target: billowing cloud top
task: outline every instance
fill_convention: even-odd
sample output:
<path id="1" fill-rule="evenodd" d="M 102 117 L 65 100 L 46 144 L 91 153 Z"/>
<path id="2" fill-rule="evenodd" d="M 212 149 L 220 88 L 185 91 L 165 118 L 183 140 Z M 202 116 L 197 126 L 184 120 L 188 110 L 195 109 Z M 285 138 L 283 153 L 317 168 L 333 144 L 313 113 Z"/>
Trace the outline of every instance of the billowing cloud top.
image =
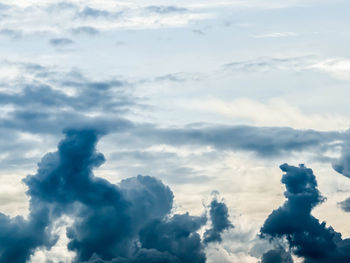
<path id="1" fill-rule="evenodd" d="M 205 232 L 205 243 L 197 232 L 207 221 L 206 216 L 192 216 L 187 213 L 183 214 L 172 214 L 173 202 L 173 192 L 160 181 L 152 177 L 141 175 L 123 180 L 117 185 L 112 184 L 106 180 L 93 175 L 92 169 L 101 165 L 105 161 L 104 156 L 96 151 L 96 143 L 101 134 L 95 130 L 67 130 L 65 139 L 60 142 L 57 152 L 47 154 L 43 158 L 35 175 L 29 175 L 23 180 L 28 187 L 27 193 L 30 198 L 30 213 L 28 219 L 19 216 L 12 219 L 1 213 L 0 258 L 1 262 L 26 262 L 38 247 L 44 247 L 50 248 L 56 243 L 57 237 L 50 232 L 56 220 L 63 216 L 70 216 L 75 221 L 67 228 L 68 249 L 76 252 L 75 262 L 102 262 L 111 260 L 115 262 L 206 262 L 204 248 L 207 243 L 221 240 L 220 233 L 232 225 L 228 219 L 228 212 L 225 204 L 214 199 L 210 205 L 210 216 L 213 226 Z"/>
<path id="2" fill-rule="evenodd" d="M 295 167 L 284 164 L 279 167 L 285 172 L 282 178 L 282 182 L 286 187 L 285 197 L 288 199 L 281 207 L 271 213 L 260 230 L 263 236 L 269 236 L 273 238 L 281 238 L 285 237 L 291 250 L 298 256 L 304 258 L 304 262 L 345 262 L 350 261 L 350 239 L 342 239 L 341 234 L 337 232 L 331 227 L 327 227 L 325 222 L 320 223 L 318 219 L 311 215 L 311 212 L 314 207 L 320 204 L 325 200 L 317 188 L 317 182 L 312 170 L 302 165 Z"/>

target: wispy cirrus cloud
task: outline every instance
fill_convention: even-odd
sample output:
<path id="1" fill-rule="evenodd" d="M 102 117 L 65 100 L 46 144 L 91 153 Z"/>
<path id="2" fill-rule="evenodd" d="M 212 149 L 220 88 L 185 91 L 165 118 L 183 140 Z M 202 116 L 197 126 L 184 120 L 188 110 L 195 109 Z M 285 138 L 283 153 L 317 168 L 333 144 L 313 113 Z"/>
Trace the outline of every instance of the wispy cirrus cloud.
<path id="1" fill-rule="evenodd" d="M 249 73 L 250 72 L 256 72 L 276 70 L 305 70 L 314 63 L 317 62 L 317 58 L 311 54 L 307 56 L 295 57 L 286 57 L 282 58 L 274 57 L 261 57 L 250 60 L 242 61 L 236 61 L 229 63 L 225 64 L 222 66 L 224 70 L 228 70 L 245 72 Z"/>
<path id="2" fill-rule="evenodd" d="M 263 34 L 253 35 L 254 38 L 273 38 L 290 37 L 294 37 L 298 36 L 298 34 L 294 32 L 274 32 L 272 33 L 267 33 Z"/>
<path id="3" fill-rule="evenodd" d="M 0 23 L 0 30 L 11 32 L 23 32 L 24 35 L 36 33 L 43 33 L 54 35 L 65 33 L 80 28 L 93 28 L 99 31 L 103 31 L 125 29 L 138 29 L 185 26 L 193 21 L 207 19 L 213 16 L 209 12 L 203 11 L 189 11 L 185 8 L 180 6 L 175 6 L 124 4 L 117 5 L 111 1 L 106 1 L 102 4 L 91 1 L 84 3 L 75 1 L 69 2 L 46 2 L 6 4 L 0 11 L 6 12 L 6 19 Z M 27 23 L 19 23 L 19 18 Z"/>

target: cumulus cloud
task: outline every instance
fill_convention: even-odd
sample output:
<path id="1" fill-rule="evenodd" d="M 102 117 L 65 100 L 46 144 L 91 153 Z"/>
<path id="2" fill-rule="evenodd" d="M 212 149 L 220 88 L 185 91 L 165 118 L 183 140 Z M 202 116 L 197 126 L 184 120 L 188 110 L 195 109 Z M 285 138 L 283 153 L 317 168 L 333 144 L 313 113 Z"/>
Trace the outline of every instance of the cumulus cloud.
<path id="1" fill-rule="evenodd" d="M 276 239 L 286 238 L 289 247 L 294 254 L 304 259 L 304 262 L 313 263 L 320 262 L 324 263 L 339 262 L 348 262 L 350 259 L 350 239 L 342 239 L 341 234 L 335 231 L 331 226 L 327 227 L 325 222 L 321 222 L 311 214 L 312 209 L 326 200 L 317 189 L 317 182 L 312 170 L 302 165 L 297 167 L 284 164 L 280 166 L 281 170 L 285 172 L 282 178 L 282 183 L 286 185 L 286 190 L 284 194 L 287 200 L 282 206 L 272 212 L 266 220 L 261 229 L 262 237 Z"/>
<path id="2" fill-rule="evenodd" d="M 332 166 L 335 171 L 344 176 L 348 178 L 350 178 L 350 144 L 349 140 L 344 140 L 342 144 L 341 154 L 339 158 L 334 160 L 333 161 Z M 348 198 L 343 201 L 339 203 L 339 205 L 342 210 L 346 212 L 350 212 L 350 198 Z"/>
<path id="3" fill-rule="evenodd" d="M 333 161 L 332 165 L 334 170 L 343 175 L 346 177 L 350 178 L 350 142 L 346 140 L 342 143 L 342 145 L 341 156 L 337 159 Z"/>
<path id="4" fill-rule="evenodd" d="M 219 202 L 215 197 L 210 204 L 210 211 L 209 211 L 212 224 L 212 228 L 208 229 L 204 234 L 204 241 L 205 243 L 216 242 L 220 242 L 223 240 L 222 239 L 221 235 L 223 231 L 233 227 L 232 223 L 230 222 L 229 217 L 228 209 L 225 203 L 221 202 Z"/>
<path id="5" fill-rule="evenodd" d="M 0 235 L 0 261 L 5 262 L 26 262 L 37 248 L 45 247 L 50 248 L 57 242 L 57 236 L 51 232 L 53 224 L 63 216 L 70 216 L 74 221 L 67 229 L 68 249 L 76 253 L 75 262 L 184 262 L 196 262 L 201 263 L 206 261 L 206 256 L 204 252 L 205 245 L 197 231 L 205 225 L 207 221 L 206 216 L 192 216 L 188 213 L 182 214 L 172 214 L 173 202 L 174 197 L 172 191 L 160 181 L 150 176 L 139 176 L 123 180 L 117 186 L 104 179 L 94 176 L 92 169 L 101 165 L 105 161 L 104 156 L 96 151 L 95 147 L 98 139 L 102 135 L 98 130 L 65 130 L 66 137 L 59 143 L 57 152 L 46 154 L 38 166 L 37 174 L 27 176 L 23 181 L 28 187 L 27 193 L 30 198 L 30 213 L 27 219 L 20 217 L 10 218 L 0 213 L 0 224 L 2 231 Z M 222 231 L 230 226 L 226 205 L 214 199 L 211 204 L 210 216 L 213 224 L 212 232 L 219 236 Z"/>
<path id="6" fill-rule="evenodd" d="M 280 248 L 281 249 L 273 249 L 263 254 L 261 263 L 293 263 L 293 259 L 292 259 L 291 255 L 284 250 Z"/>

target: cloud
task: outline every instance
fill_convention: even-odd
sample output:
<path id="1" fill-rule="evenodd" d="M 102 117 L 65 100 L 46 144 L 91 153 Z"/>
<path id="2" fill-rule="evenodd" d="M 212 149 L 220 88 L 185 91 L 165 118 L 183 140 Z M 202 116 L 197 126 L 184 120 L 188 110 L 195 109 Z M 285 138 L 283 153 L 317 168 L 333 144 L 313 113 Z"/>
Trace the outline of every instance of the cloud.
<path id="1" fill-rule="evenodd" d="M 348 140 L 344 140 L 344 141 L 342 144 L 341 156 L 337 159 L 333 161 L 332 166 L 334 170 L 343 175 L 346 177 L 350 178 L 350 143 Z"/>
<path id="2" fill-rule="evenodd" d="M 281 249 L 273 249 L 263 254 L 261 263 L 293 263 L 293 260 L 290 254 L 280 248 Z"/>
<path id="3" fill-rule="evenodd" d="M 341 154 L 339 158 L 335 159 L 333 159 L 332 164 L 333 169 L 340 174 L 348 178 L 350 178 L 350 143 L 349 139 L 345 140 L 344 140 L 341 146 Z M 339 202 L 339 205 L 342 210 L 346 212 L 350 212 L 350 198 L 347 198 L 347 199 L 341 202 Z"/>
<path id="4" fill-rule="evenodd" d="M 36 133 L 56 134 L 61 130 L 68 127 L 79 127 L 92 125 L 95 122 L 99 123 L 99 127 L 116 126 L 122 127 L 122 116 L 132 108 L 137 107 L 138 99 L 133 97 L 127 86 L 126 82 L 116 79 L 109 79 L 102 81 L 89 79 L 77 71 L 62 72 L 51 67 L 45 66 L 39 64 L 13 63 L 7 62 L 7 68 L 13 70 L 5 72 L 4 77 L 0 76 L 0 107 L 5 107 L 8 109 L 0 121 L 2 127 L 15 130 Z"/>
<path id="5" fill-rule="evenodd" d="M 100 32 L 98 30 L 93 27 L 89 26 L 82 26 L 74 28 L 71 30 L 73 33 L 74 34 L 83 34 L 92 35 L 96 35 Z"/>
<path id="6" fill-rule="evenodd" d="M 162 14 L 176 13 L 181 12 L 186 12 L 187 10 L 186 8 L 174 6 L 149 6 L 145 8 L 147 9 L 145 10 L 152 12 Z"/>
<path id="7" fill-rule="evenodd" d="M 250 73 L 259 72 L 266 72 L 274 70 L 294 70 L 299 71 L 304 69 L 310 66 L 315 60 L 314 56 L 302 56 L 300 57 L 277 58 L 271 57 L 262 57 L 251 60 L 244 61 L 240 61 L 228 63 L 223 65 L 223 69 L 230 71 Z"/>
<path id="8" fill-rule="evenodd" d="M 297 107 L 293 106 L 283 99 L 275 98 L 271 99 L 266 102 L 262 102 L 246 98 L 241 98 L 230 101 L 226 101 L 217 99 L 206 99 L 198 101 L 193 101 L 185 104 L 192 109 L 197 109 L 202 111 L 213 112 L 227 117 L 231 119 L 237 119 L 258 125 L 265 126 L 287 126 L 302 129 L 316 129 L 321 130 L 340 129 L 344 130 L 348 128 L 349 118 L 345 116 L 333 114 L 307 114 L 303 112 Z"/>
<path id="9" fill-rule="evenodd" d="M 181 27 L 186 26 L 194 21 L 205 20 L 214 16 L 206 10 L 187 11 L 187 8 L 168 5 L 163 6 L 153 3 L 127 2 L 117 5 L 111 0 L 104 1 L 103 3 L 90 0 L 85 2 L 77 1 L 56 2 L 52 1 L 29 3 L 31 2 L 11 2 L 5 3 L 3 9 L 0 8 L 0 19 L 6 18 L 6 22 L 0 26 L 0 31 L 5 29 L 23 33 L 23 35 L 31 35 L 42 36 L 43 32 L 47 36 L 52 37 L 58 34 L 63 34 L 71 29 L 74 24 L 74 28 L 85 27 L 93 27 L 97 30 L 102 33 L 106 31 L 130 29 L 145 29 Z M 24 19 L 27 23 L 18 23 Z"/>
<path id="10" fill-rule="evenodd" d="M 325 198 L 321 194 L 317 188 L 317 182 L 312 170 L 302 165 L 295 167 L 284 164 L 279 167 L 285 172 L 282 178 L 282 182 L 286 187 L 285 197 L 288 199 L 282 206 L 272 212 L 266 220 L 261 229 L 262 237 L 275 239 L 286 238 L 290 249 L 299 257 L 304 258 L 304 262 L 313 263 L 320 262 L 324 263 L 339 262 L 348 262 L 350 259 L 350 239 L 342 239 L 341 234 L 337 232 L 331 227 L 327 227 L 325 222 L 320 223 L 318 219 L 311 214 L 312 209 L 324 202 Z"/>
<path id="11" fill-rule="evenodd" d="M 271 157 L 286 154 L 286 153 L 303 151 L 319 149 L 322 152 L 323 147 L 331 149 L 336 146 L 334 142 L 345 138 L 346 133 L 338 132 L 323 132 L 311 130 L 299 130 L 286 127 L 260 127 L 237 125 L 228 126 L 222 125 L 191 125 L 181 128 L 165 128 L 161 129 L 147 126 L 141 126 L 133 131 L 134 138 L 147 138 L 148 143 L 153 143 L 166 144 L 178 146 L 183 145 L 204 145 L 211 146 L 218 150 L 223 150 L 234 151 L 241 150 L 254 152 L 261 157 Z"/>
<path id="12" fill-rule="evenodd" d="M 60 47 L 70 45 L 74 43 L 73 40 L 66 38 L 54 38 L 50 40 L 50 44 L 53 46 Z"/>
<path id="13" fill-rule="evenodd" d="M 311 65 L 310 66 L 311 69 L 315 69 L 329 74 L 339 79 L 349 81 L 350 79 L 350 60 L 346 59 L 330 59 L 318 62 Z"/>
<path id="14" fill-rule="evenodd" d="M 205 34 L 203 30 L 195 29 L 196 30 L 192 30 L 193 33 L 199 35 L 204 35 Z"/>
<path id="15" fill-rule="evenodd" d="M 350 198 L 348 198 L 343 201 L 338 203 L 341 209 L 346 212 L 350 212 Z"/>
<path id="16" fill-rule="evenodd" d="M 173 146 L 174 150 L 170 149 L 151 149 L 138 149 L 137 145 L 134 146 L 130 145 L 130 148 L 137 148 L 134 150 L 115 150 L 109 155 L 109 159 L 116 163 L 117 168 L 120 173 L 126 176 L 137 174 L 141 171 L 146 174 L 151 174 L 156 177 L 160 178 L 168 183 L 175 184 L 207 183 L 212 179 L 205 174 L 205 169 L 192 167 L 187 163 L 188 159 L 188 156 L 181 156 Z M 206 153 L 198 153 L 198 159 L 202 162 L 214 159 L 212 152 Z"/>
<path id="17" fill-rule="evenodd" d="M 59 143 L 57 152 L 46 154 L 38 165 L 37 174 L 27 176 L 23 181 L 28 187 L 27 194 L 30 198 L 30 213 L 27 220 L 19 216 L 12 219 L 0 213 L 0 226 L 2 230 L 0 237 L 0 262 L 26 262 L 37 248 L 45 247 L 49 249 L 57 243 L 58 236 L 52 233 L 53 224 L 63 216 L 68 216 L 74 221 L 67 229 L 68 249 L 76 253 L 75 262 L 165 262 L 194 262 L 203 263 L 207 260 L 204 251 L 205 245 L 197 231 L 204 226 L 207 220 L 206 216 L 192 216 L 188 213 L 182 214 L 172 214 L 173 202 L 174 197 L 172 191 L 160 181 L 150 176 L 139 176 L 126 179 L 115 185 L 104 179 L 94 176 L 92 170 L 105 162 L 104 156 L 96 151 L 97 140 L 103 135 L 98 130 L 66 130 L 64 139 Z M 228 228 L 227 209 L 224 203 L 212 200 L 210 213 L 214 231 L 219 235 L 223 230 Z"/>
<path id="18" fill-rule="evenodd" d="M 41 134 L 43 139 L 48 135 L 57 136 L 63 128 L 72 128 L 97 127 L 101 130 L 115 134 L 115 141 L 118 145 L 125 146 L 136 151 L 142 147 L 150 147 L 155 145 L 190 146 L 207 146 L 212 147 L 214 151 L 247 151 L 255 153 L 261 157 L 266 158 L 303 151 L 313 151 L 319 158 L 328 150 L 337 150 L 340 141 L 345 139 L 347 133 L 330 131 L 324 132 L 316 130 L 301 130 L 284 127 L 258 127 L 246 125 L 225 125 L 191 124 L 180 127 L 159 128 L 155 123 L 141 123 L 129 120 L 140 111 L 144 112 L 148 106 L 139 98 L 134 96 L 131 87 L 134 83 L 129 83 L 122 79 L 113 78 L 101 80 L 89 78 L 77 71 L 61 71 L 55 68 L 40 64 L 20 63 L 3 63 L 4 69 L 0 75 L 0 102 L 1 114 L 0 125 L 9 132 L 17 136 L 21 133 L 36 134 Z M 0 141 L 2 149 L 7 156 L 0 161 L 11 163 L 15 162 L 14 155 L 22 163 L 29 144 L 21 146 L 14 141 L 13 148 L 5 141 Z M 276 103 L 269 107 L 265 105 L 258 105 L 258 110 L 263 117 L 278 111 L 286 115 L 286 123 L 280 115 L 281 124 L 288 124 L 288 120 L 292 119 L 295 112 L 286 105 Z M 181 76 L 175 75 L 165 75 L 161 81 L 182 81 Z M 175 175 L 171 178 L 176 178 L 176 169 L 186 168 L 186 164 L 177 167 L 172 161 L 172 168 L 168 172 Z M 165 165 L 160 164 L 159 174 L 164 174 Z M 305 118 L 305 122 L 309 123 L 309 119 L 318 120 L 314 115 L 309 118 Z M 147 157 L 145 151 L 139 152 L 139 156 Z M 33 142 L 31 151 L 35 150 L 37 142 Z M 135 159 L 130 152 L 125 154 Z M 203 176 L 203 172 L 197 171 L 199 176 Z M 227 104 L 227 108 L 231 110 L 231 104 Z M 29 164 L 32 158 L 24 162 Z M 262 125 L 268 124 L 263 120 Z M 197 174 L 193 169 L 192 175 Z M 24 151 L 20 155 L 18 151 Z"/>
<path id="19" fill-rule="evenodd" d="M 22 31 L 18 30 L 7 29 L 5 28 L 0 30 L 0 34 L 6 36 L 11 37 L 13 39 L 17 39 L 21 38 L 23 34 Z"/>
<path id="20" fill-rule="evenodd" d="M 197 263 L 202 263 L 206 262 L 206 257 L 203 249 L 203 245 L 200 240 L 200 236 L 197 232 L 206 221 L 206 217 L 194 217 L 187 214 L 181 214 L 175 215 L 169 220 L 162 221 L 160 220 L 155 220 L 151 222 L 144 228 L 140 231 L 140 241 L 145 248 L 155 248 L 160 251 L 165 251 L 177 257 L 179 262 L 188 263 L 192 262 Z"/>
<path id="21" fill-rule="evenodd" d="M 79 16 L 86 18 L 87 17 L 97 17 L 101 16 L 106 17 L 110 16 L 110 13 L 104 10 L 101 10 L 89 7 L 90 6 L 86 6 L 79 14 Z"/>
<path id="22" fill-rule="evenodd" d="M 222 239 L 221 235 L 224 230 L 229 230 L 227 229 L 233 228 L 233 226 L 229 219 L 228 209 L 225 203 L 221 202 L 218 202 L 216 198 L 214 198 L 211 203 L 210 206 L 210 216 L 212 224 L 212 228 L 208 229 L 204 234 L 204 243 L 216 242 L 220 242 L 223 240 Z"/>
<path id="23" fill-rule="evenodd" d="M 277 32 L 273 33 L 269 33 L 256 35 L 252 36 L 255 38 L 273 38 L 290 37 L 294 37 L 299 35 L 294 32 Z"/>

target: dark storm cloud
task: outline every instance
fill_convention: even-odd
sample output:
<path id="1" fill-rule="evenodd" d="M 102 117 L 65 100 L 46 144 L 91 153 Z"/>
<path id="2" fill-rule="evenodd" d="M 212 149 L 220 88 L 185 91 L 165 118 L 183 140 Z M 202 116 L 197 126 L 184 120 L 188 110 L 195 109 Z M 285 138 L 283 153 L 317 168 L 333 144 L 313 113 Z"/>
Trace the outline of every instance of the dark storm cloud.
<path id="1" fill-rule="evenodd" d="M 22 217 L 10 218 L 0 213 L 0 258 L 1 262 L 19 263 L 27 261 L 36 248 L 45 247 L 49 248 L 56 243 L 57 237 L 50 232 L 55 221 L 64 215 L 70 216 L 75 222 L 67 228 L 68 249 L 76 252 L 75 262 L 138 262 L 142 263 L 161 262 L 176 262 L 183 263 L 196 262 L 201 263 L 206 261 L 203 244 L 200 235 L 196 232 L 204 226 L 207 220 L 206 216 L 192 216 L 187 213 L 183 214 L 170 214 L 173 206 L 173 192 L 160 181 L 150 176 L 139 176 L 123 180 L 119 185 L 110 184 L 107 180 L 94 176 L 92 169 L 101 165 L 105 160 L 103 155 L 97 152 L 95 148 L 101 132 L 94 130 L 65 130 L 66 137 L 59 143 L 57 152 L 46 154 L 38 165 L 37 174 L 27 176 L 23 181 L 28 187 L 27 194 L 30 198 L 30 213 L 27 220 Z M 215 203 L 215 207 L 210 210 L 213 225 L 221 224 L 223 217 L 228 217 L 224 203 Z M 220 227 L 215 231 L 223 231 Z"/>
<path id="2" fill-rule="evenodd" d="M 9 218 L 8 216 L 0 213 L 0 225 L 1 229 L 0 234 L 0 261 L 6 263 L 21 263 L 26 262 L 37 247 L 42 246 L 49 247 L 55 243 L 55 238 L 51 239 L 50 238 L 49 234 L 45 228 L 48 224 L 48 210 L 37 208 L 32 214 L 29 220 L 26 220 L 22 217 Z"/>
<path id="3" fill-rule="evenodd" d="M 344 140 L 342 144 L 341 155 L 338 159 L 332 160 L 333 161 L 332 166 L 335 171 L 344 176 L 348 178 L 350 178 L 350 140 L 349 139 L 345 140 Z M 347 212 L 350 212 L 350 198 L 348 198 L 338 204 L 343 211 Z"/>
<path id="4" fill-rule="evenodd" d="M 216 242 L 220 242 L 223 240 L 222 239 L 221 235 L 223 231 L 233 227 L 232 223 L 230 222 L 229 217 L 228 209 L 225 203 L 221 202 L 220 202 L 215 198 L 211 201 L 210 207 L 210 211 L 209 211 L 212 224 L 212 228 L 208 229 L 204 234 L 204 243 Z"/>
<path id="5" fill-rule="evenodd" d="M 312 170 L 302 165 L 295 167 L 284 164 L 279 167 L 285 172 L 282 178 L 282 182 L 286 187 L 286 191 L 284 194 L 287 200 L 282 206 L 271 213 L 263 225 L 261 229 L 262 236 L 266 238 L 286 238 L 290 248 L 297 256 L 304 258 L 304 263 L 313 263 L 350 262 L 350 239 L 342 239 L 341 234 L 337 232 L 331 227 L 327 227 L 325 222 L 320 223 L 318 219 L 311 214 L 312 209 L 316 206 L 322 203 L 325 199 L 320 193 L 317 187 L 317 182 Z"/>
<path id="6" fill-rule="evenodd" d="M 345 140 L 342 144 L 341 157 L 336 160 L 333 161 L 332 165 L 334 170 L 343 175 L 346 177 L 350 178 L 350 142 L 349 140 Z"/>
<path id="7" fill-rule="evenodd" d="M 175 257 L 166 252 L 161 252 L 155 249 L 140 249 L 136 254 L 129 258 L 128 259 L 124 258 L 117 258 L 110 260 L 106 261 L 101 259 L 97 256 L 93 256 L 91 260 L 88 261 L 88 263 L 166 263 L 181 263 L 178 258 Z"/>
<path id="8" fill-rule="evenodd" d="M 188 263 L 203 263 L 207 260 L 203 250 L 204 246 L 201 242 L 200 236 L 197 232 L 206 222 L 206 217 L 197 217 L 191 216 L 187 213 L 185 214 L 176 214 L 169 220 L 154 220 L 145 226 L 140 232 L 140 241 L 143 247 L 149 249 L 154 248 L 160 251 L 168 252 L 169 254 L 174 255 L 178 258 L 179 262 Z"/>
<path id="9" fill-rule="evenodd" d="M 263 254 L 261 263 L 293 263 L 293 259 L 292 259 L 291 255 L 281 248 L 277 249 L 273 249 Z"/>
<path id="10" fill-rule="evenodd" d="M 342 210 L 346 212 L 350 212 L 350 198 L 348 198 L 343 201 L 338 203 L 338 204 Z"/>

